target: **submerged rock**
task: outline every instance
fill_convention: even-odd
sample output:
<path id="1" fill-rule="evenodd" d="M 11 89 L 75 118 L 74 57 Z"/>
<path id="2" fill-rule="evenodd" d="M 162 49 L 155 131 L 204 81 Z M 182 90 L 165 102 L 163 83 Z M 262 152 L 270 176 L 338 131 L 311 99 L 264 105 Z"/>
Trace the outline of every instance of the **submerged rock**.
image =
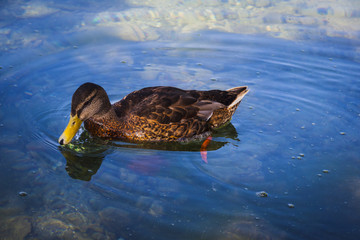
<path id="1" fill-rule="evenodd" d="M 149 214 L 150 214 L 155 217 L 157 217 L 161 216 L 164 212 L 163 206 L 162 205 L 160 201 L 154 201 L 151 206 L 149 210 Z"/>
<path id="2" fill-rule="evenodd" d="M 99 212 L 99 216 L 101 221 L 101 224 L 108 227 L 113 230 L 119 229 L 122 226 L 129 224 L 131 220 L 129 215 L 131 215 L 126 211 L 118 208 L 112 207 L 108 207 Z"/>
<path id="3" fill-rule="evenodd" d="M 114 236 L 110 233 L 105 235 L 104 229 L 100 226 L 100 222 L 95 216 L 89 215 L 85 215 L 76 210 L 64 209 L 64 211 L 58 211 L 54 212 L 44 213 L 45 215 L 37 217 L 33 222 L 33 231 L 32 235 L 36 237 L 36 239 L 112 239 Z"/>
<path id="4" fill-rule="evenodd" d="M 1 239 L 21 240 L 26 238 L 25 237 L 31 232 L 31 228 L 30 217 L 26 216 L 16 216 L 11 218 L 3 219 L 0 223 L 0 233 Z"/>
<path id="5" fill-rule="evenodd" d="M 247 219 L 249 218 L 244 216 L 244 219 L 240 219 L 234 222 L 227 226 L 223 232 L 221 239 L 226 240 L 232 240 L 257 239 L 261 240 L 274 239 L 285 239 L 283 232 L 277 231 L 268 223 L 258 218 Z"/>
<path id="6" fill-rule="evenodd" d="M 75 235 L 74 228 L 71 224 L 68 224 L 63 221 L 58 219 L 51 216 L 46 216 L 39 218 L 37 223 L 35 225 L 35 235 L 41 239 L 76 239 Z"/>
<path id="7" fill-rule="evenodd" d="M 72 197 L 58 192 L 59 196 L 51 201 L 47 201 L 44 209 L 32 217 L 32 231 L 31 233 L 32 239 L 113 239 L 113 233 L 106 233 L 104 229 L 101 226 L 101 222 L 96 212 L 91 212 L 88 208 L 83 206 L 70 204 L 69 202 Z M 46 196 L 46 198 L 54 198 L 51 194 Z"/>

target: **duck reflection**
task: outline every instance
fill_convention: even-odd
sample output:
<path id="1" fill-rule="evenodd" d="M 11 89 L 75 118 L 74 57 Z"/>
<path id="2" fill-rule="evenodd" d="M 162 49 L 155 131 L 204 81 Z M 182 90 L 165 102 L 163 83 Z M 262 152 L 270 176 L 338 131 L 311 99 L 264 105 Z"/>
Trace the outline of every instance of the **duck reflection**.
<path id="1" fill-rule="evenodd" d="M 132 148 L 149 149 L 173 151 L 194 151 L 199 152 L 203 141 L 194 141 L 187 143 L 142 143 L 136 143 L 138 144 L 115 141 L 104 140 L 90 137 L 88 132 L 84 131 L 74 143 L 63 146 L 59 146 L 59 150 L 65 158 L 67 162 L 65 168 L 68 174 L 72 178 L 86 181 L 90 181 L 92 177 L 98 170 L 107 154 L 113 151 L 118 150 L 121 148 Z M 212 135 L 213 139 L 207 147 L 207 151 L 213 151 L 219 149 L 230 142 L 239 142 L 237 131 L 231 123 L 218 130 L 214 131 Z"/>
<path id="2" fill-rule="evenodd" d="M 88 131 L 82 131 L 78 139 L 72 143 L 65 146 L 59 146 L 59 150 L 65 158 L 67 162 L 65 168 L 69 176 L 73 178 L 86 181 L 90 181 L 92 176 L 97 172 L 101 165 L 104 158 L 108 153 L 110 147 L 101 140 L 90 137 Z"/>
<path id="3" fill-rule="evenodd" d="M 96 155 L 80 154 L 75 153 L 70 150 L 66 149 L 60 149 L 60 150 L 62 154 L 65 158 L 67 162 L 65 168 L 69 176 L 75 179 L 78 179 L 86 181 L 90 181 L 92 176 L 97 172 L 101 165 L 105 155 L 103 154 Z"/>

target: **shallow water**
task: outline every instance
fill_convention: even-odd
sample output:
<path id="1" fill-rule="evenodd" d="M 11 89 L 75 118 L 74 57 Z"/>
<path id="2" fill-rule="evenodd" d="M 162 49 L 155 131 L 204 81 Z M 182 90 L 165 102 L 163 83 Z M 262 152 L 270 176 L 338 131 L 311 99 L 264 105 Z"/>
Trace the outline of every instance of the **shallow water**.
<path id="1" fill-rule="evenodd" d="M 312 1 L 182 1 L 170 4 L 159 1 L 129 1 L 120 5 L 105 0 L 101 5 L 95 1 L 73 3 L 69 1 L 6 1 L 1 3 L 0 78 L 0 235 L 6 239 L 357 239 L 360 233 L 360 191 L 358 187 L 360 183 L 360 101 L 359 8 L 355 1 L 330 1 L 317 3 Z M 68 122 L 72 94 L 79 85 L 89 80 L 105 87 L 113 103 L 130 92 L 147 86 L 166 85 L 189 89 L 225 89 L 242 85 L 249 85 L 250 91 L 241 103 L 230 124 L 215 133 L 207 154 L 207 164 L 202 159 L 199 151 L 201 143 L 179 144 L 137 145 L 93 138 L 83 129 L 70 146 L 60 147 L 56 141 Z"/>

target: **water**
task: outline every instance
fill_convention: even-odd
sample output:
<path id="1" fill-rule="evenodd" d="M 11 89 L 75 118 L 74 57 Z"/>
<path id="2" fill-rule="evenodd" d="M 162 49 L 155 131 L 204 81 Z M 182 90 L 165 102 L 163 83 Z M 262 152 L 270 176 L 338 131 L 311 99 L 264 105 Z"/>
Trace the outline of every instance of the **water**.
<path id="1" fill-rule="evenodd" d="M 360 141 L 359 6 L 356 1 L 329 2 L 295 1 L 214 1 L 183 2 L 129 1 L 120 5 L 110 1 L 98 2 L 44 1 L 5 1 L 1 3 L 0 74 L 0 223 L 0 235 L 5 239 L 357 239 L 360 233 L 359 148 Z M 130 92 L 147 86 L 166 85 L 189 89 L 224 89 L 247 84 L 250 90 L 233 117 L 231 124 L 215 133 L 207 155 L 208 164 L 201 159 L 199 143 L 183 144 L 137 145 L 91 138 L 85 130 L 78 134 L 73 144 L 65 148 L 58 145 L 57 139 L 67 124 L 73 91 L 88 80 L 104 87 L 113 103 Z M 260 197 L 262 190 L 268 197 Z"/>

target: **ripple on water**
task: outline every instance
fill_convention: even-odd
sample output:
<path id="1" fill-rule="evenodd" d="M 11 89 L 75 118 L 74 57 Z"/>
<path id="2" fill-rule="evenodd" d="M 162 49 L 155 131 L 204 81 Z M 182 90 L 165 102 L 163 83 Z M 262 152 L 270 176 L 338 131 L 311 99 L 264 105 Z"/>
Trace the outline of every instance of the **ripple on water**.
<path id="1" fill-rule="evenodd" d="M 33 235 L 42 238 L 115 238 L 126 236 L 130 233 L 140 237 L 154 231 L 159 234 L 172 229 L 186 240 L 188 231 L 197 236 L 217 237 L 222 232 L 222 237 L 230 239 L 242 236 L 261 238 L 265 236 L 289 236 L 281 232 L 290 226 L 279 219 L 287 219 L 296 226 L 293 231 L 301 236 L 304 222 L 312 217 L 295 218 L 293 214 L 299 209 L 306 215 L 314 208 L 304 208 L 302 201 L 313 201 L 305 197 L 318 193 L 318 181 L 332 181 L 345 165 L 338 165 L 334 159 L 343 159 L 340 149 L 350 149 L 358 140 L 354 133 L 358 126 L 358 97 L 359 90 L 357 82 L 358 67 L 349 53 L 352 49 L 344 47 L 343 51 L 334 50 L 319 43 L 307 44 L 239 35 L 202 33 L 180 42 L 148 42 L 136 44 L 116 41 L 109 43 L 98 41 L 96 47 L 89 43 L 34 57 L 27 63 L 15 64 L 11 71 L 6 71 L 1 86 L 0 130 L 2 135 L 0 153 L 8 158 L 1 162 L 10 165 L 14 172 L 3 172 L 2 179 L 16 179 L 14 190 L 7 187 L 2 191 L 11 193 L 22 201 L 29 201 L 37 214 L 20 218 L 11 218 L 27 210 L 25 203 L 18 209 L 9 203 L 4 203 L 10 225 L 22 224 L 26 233 L 30 222 Z M 142 146 L 103 141 L 91 137 L 84 132 L 79 134 L 72 145 L 60 149 L 57 140 L 67 123 L 73 93 L 80 84 L 87 81 L 97 82 L 108 91 L 111 101 L 117 101 L 131 91 L 153 85 L 170 85 L 185 88 L 211 89 L 216 88 L 225 89 L 240 85 L 249 85 L 250 91 L 233 117 L 232 124 L 215 134 L 208 153 L 208 164 L 203 163 L 195 145 L 191 150 Z M 257 198 L 256 193 L 262 191 L 268 193 L 268 198 Z M 324 169 L 330 171 L 321 178 L 316 175 Z M 21 198 L 16 194 L 22 191 L 28 192 L 28 196 Z M 288 203 L 296 205 L 296 209 L 288 210 Z M 358 191 L 351 189 L 358 198 Z M 203 233 L 202 229 L 214 229 Z"/>

